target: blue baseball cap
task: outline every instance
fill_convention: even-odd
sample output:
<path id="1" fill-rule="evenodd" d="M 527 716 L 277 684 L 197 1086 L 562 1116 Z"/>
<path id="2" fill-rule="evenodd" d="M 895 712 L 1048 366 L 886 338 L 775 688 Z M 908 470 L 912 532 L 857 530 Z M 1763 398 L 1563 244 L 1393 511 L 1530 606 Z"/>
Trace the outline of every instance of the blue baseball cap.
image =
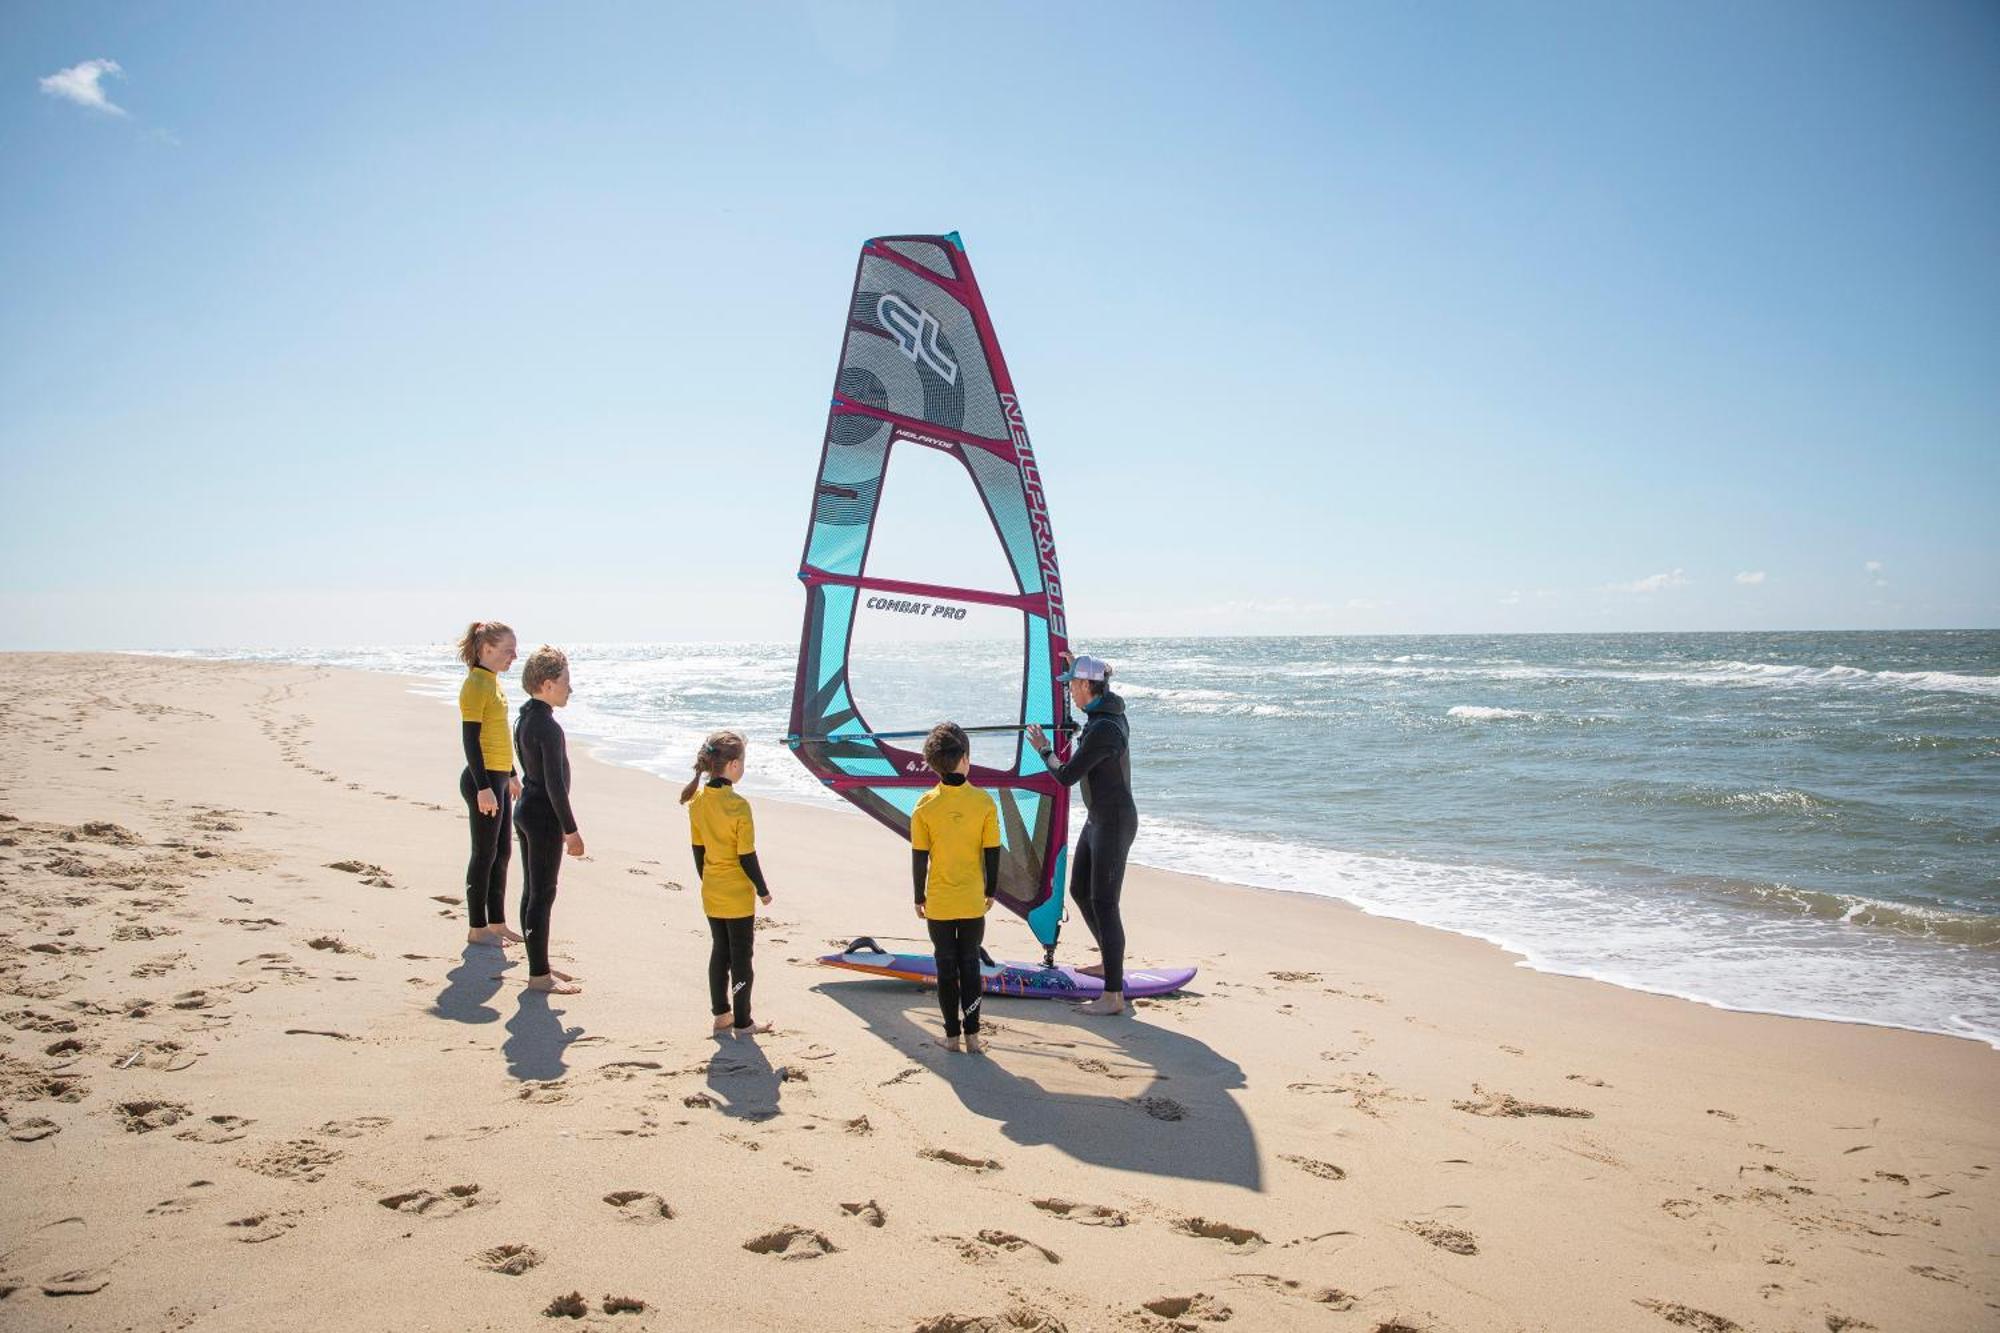
<path id="1" fill-rule="evenodd" d="M 1069 669 L 1057 677 L 1058 682 L 1066 683 L 1074 679 L 1089 681 L 1105 681 L 1112 671 L 1108 664 L 1099 659 L 1087 655 L 1075 658 Z"/>

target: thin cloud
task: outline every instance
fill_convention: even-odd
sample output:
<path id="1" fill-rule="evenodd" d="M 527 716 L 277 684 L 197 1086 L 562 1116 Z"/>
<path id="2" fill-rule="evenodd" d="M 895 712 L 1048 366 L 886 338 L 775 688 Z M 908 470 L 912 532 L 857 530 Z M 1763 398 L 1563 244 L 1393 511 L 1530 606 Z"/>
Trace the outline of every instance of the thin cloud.
<path id="1" fill-rule="evenodd" d="M 1511 606 L 1520 604 L 1523 595 L 1519 590 L 1512 590 L 1498 599 L 1498 604 L 1505 606 Z"/>
<path id="2" fill-rule="evenodd" d="M 44 93 L 106 114 L 123 117 L 129 113 L 108 99 L 101 84 L 106 75 L 123 77 L 122 68 L 115 60 L 93 58 L 39 80 L 39 86 Z"/>
<path id="3" fill-rule="evenodd" d="M 1684 586 L 1690 582 L 1683 570 L 1678 568 L 1668 572 L 1661 572 L 1627 583 L 1614 583 L 1606 585 L 1607 591 L 1635 594 L 1650 594 L 1666 589 Z"/>
<path id="4" fill-rule="evenodd" d="M 1763 584 L 1766 580 L 1766 571 L 1742 571 L 1735 575 L 1735 582 L 1744 585 L 1754 586 Z"/>
<path id="5" fill-rule="evenodd" d="M 1883 562 L 1878 560 L 1869 560 L 1864 563 L 1864 572 L 1871 574 L 1878 574 L 1882 572 L 1884 568 Z"/>

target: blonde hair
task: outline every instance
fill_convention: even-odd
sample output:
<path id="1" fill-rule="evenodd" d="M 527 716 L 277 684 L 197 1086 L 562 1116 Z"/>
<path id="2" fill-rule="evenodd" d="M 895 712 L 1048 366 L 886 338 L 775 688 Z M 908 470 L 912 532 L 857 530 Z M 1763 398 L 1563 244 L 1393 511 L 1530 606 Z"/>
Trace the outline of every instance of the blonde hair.
<path id="1" fill-rule="evenodd" d="M 530 695 L 534 695 L 542 684 L 558 679 L 569 669 L 566 654 L 551 646 L 543 645 L 529 655 L 523 667 L 521 679 L 523 689 Z"/>
<path id="2" fill-rule="evenodd" d="M 462 662 L 469 668 L 478 666 L 481 654 L 484 649 L 502 638 L 513 636 L 514 632 L 510 626 L 498 621 L 476 621 L 471 623 L 457 645 L 458 654 Z"/>
<path id="3" fill-rule="evenodd" d="M 704 776 L 719 777 L 729 763 L 744 758 L 747 743 L 741 734 L 731 730 L 719 730 L 709 735 L 698 752 L 694 761 L 694 776 L 682 791 L 680 799 L 682 805 L 692 801 L 699 791 Z"/>

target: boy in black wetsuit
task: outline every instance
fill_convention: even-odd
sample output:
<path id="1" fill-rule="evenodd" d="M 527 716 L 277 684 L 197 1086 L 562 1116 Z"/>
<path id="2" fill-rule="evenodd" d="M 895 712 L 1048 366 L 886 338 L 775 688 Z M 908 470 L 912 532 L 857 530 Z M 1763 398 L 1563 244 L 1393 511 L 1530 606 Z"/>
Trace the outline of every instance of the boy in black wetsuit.
<path id="1" fill-rule="evenodd" d="M 563 854 L 582 857 L 586 850 L 569 802 L 570 773 L 564 733 L 552 710 L 566 705 L 572 693 L 565 654 L 546 644 L 530 655 L 522 671 L 522 686 L 531 697 L 521 706 L 514 733 L 514 749 L 523 774 L 522 793 L 513 818 L 521 841 L 524 885 L 521 914 L 530 966 L 529 988 L 560 994 L 581 993 L 575 977 L 551 968 L 549 961 L 550 918 Z"/>

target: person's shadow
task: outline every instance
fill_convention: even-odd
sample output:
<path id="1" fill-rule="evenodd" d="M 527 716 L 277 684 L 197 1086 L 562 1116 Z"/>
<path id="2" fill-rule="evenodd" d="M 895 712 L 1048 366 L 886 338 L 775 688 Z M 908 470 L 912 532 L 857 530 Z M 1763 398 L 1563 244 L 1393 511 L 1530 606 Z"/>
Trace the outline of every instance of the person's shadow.
<path id="1" fill-rule="evenodd" d="M 1075 1047 L 1027 1036 L 1017 1028 L 987 1035 L 987 1055 L 975 1056 L 947 1051 L 936 1044 L 935 1028 L 918 1022 L 916 1015 L 934 1013 L 934 993 L 899 982 L 840 981 L 814 987 L 859 1016 L 873 1033 L 945 1081 L 970 1112 L 998 1123 L 1007 1139 L 1025 1145 L 1052 1145 L 1082 1162 L 1127 1171 L 1261 1188 L 1261 1170 L 1253 1128 L 1230 1092 L 1248 1086 L 1241 1067 L 1193 1037 L 1146 1021 L 1136 1013 L 1107 1018 L 1080 1016 L 1059 1000 L 1025 1000 L 1038 1018 L 1074 1031 L 1081 1040 Z M 1105 1055 L 1106 1044 L 1151 1075 L 1121 1080 L 1103 1092 L 1052 1092 L 1037 1078 L 1037 1070 Z M 995 997 L 989 993 L 983 1003 L 990 1021 Z"/>
<path id="2" fill-rule="evenodd" d="M 469 1024 L 486 1024 L 498 1021 L 500 1014 L 487 1003 L 500 989 L 504 979 L 497 973 L 512 964 L 503 951 L 487 946 L 468 943 L 463 946 L 460 963 L 447 974 L 447 983 L 434 1000 L 431 1009 L 433 1014 L 451 1021 Z"/>
<path id="3" fill-rule="evenodd" d="M 565 1011 L 553 1008 L 549 992 L 524 987 L 516 1012 L 505 1025 L 509 1035 L 502 1048 L 507 1061 L 509 1076 L 526 1081 L 548 1081 L 561 1078 L 568 1069 L 564 1058 L 567 1046 L 583 1035 L 582 1027 L 564 1027 L 559 1018 Z"/>
<path id="4" fill-rule="evenodd" d="M 716 1050 L 707 1063 L 706 1081 L 719 1109 L 726 1115 L 753 1120 L 763 1120 L 778 1116 L 782 1076 L 771 1065 L 754 1034 L 747 1033 L 731 1037 L 726 1035 L 716 1042 Z"/>

